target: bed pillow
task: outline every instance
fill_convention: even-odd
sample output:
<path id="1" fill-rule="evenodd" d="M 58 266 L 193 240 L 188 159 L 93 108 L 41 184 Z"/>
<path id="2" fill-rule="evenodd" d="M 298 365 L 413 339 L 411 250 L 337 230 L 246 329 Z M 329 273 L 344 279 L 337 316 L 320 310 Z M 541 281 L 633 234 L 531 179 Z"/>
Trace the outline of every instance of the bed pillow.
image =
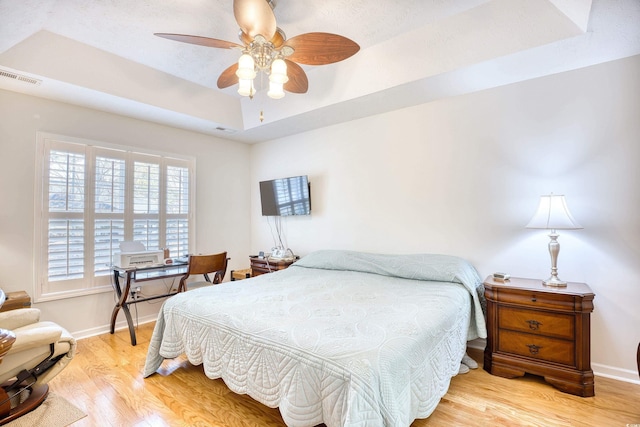
<path id="1" fill-rule="evenodd" d="M 466 260 L 462 258 L 448 255 L 434 254 L 376 254 L 352 251 L 338 250 L 321 250 L 310 253 L 289 267 L 322 269 L 344 271 L 354 271 L 415 280 L 459 283 L 467 288 L 473 299 L 476 314 L 475 324 L 478 337 L 485 338 L 486 334 L 484 315 L 486 308 L 484 301 L 484 289 L 482 281 L 476 269 Z"/>
<path id="2" fill-rule="evenodd" d="M 320 250 L 306 255 L 292 266 L 345 271 L 356 271 L 409 279 L 463 283 L 470 280 L 475 285 L 481 281 L 476 269 L 467 261 L 459 257 L 435 254 L 416 254 L 400 255 L 376 254 L 352 251 L 336 250 Z"/>

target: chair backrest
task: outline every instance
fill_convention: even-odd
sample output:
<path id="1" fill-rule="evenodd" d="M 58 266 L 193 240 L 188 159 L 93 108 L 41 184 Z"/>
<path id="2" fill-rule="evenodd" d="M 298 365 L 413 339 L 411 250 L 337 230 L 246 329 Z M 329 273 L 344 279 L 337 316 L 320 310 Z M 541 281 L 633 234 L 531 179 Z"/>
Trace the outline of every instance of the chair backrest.
<path id="1" fill-rule="evenodd" d="M 227 252 L 222 252 L 222 253 L 207 255 L 190 255 L 188 264 L 187 273 L 180 279 L 179 292 L 187 291 L 186 280 L 190 276 L 202 274 L 207 282 L 214 284 L 221 283 L 226 273 L 228 261 Z M 213 274 L 213 281 L 209 276 L 209 274 Z"/>

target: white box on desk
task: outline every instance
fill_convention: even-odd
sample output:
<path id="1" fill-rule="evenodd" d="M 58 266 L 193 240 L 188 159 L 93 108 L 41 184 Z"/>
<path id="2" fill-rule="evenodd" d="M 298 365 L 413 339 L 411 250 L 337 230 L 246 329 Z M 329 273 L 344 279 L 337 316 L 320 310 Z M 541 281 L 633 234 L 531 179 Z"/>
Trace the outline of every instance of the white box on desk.
<path id="1" fill-rule="evenodd" d="M 138 267 L 143 267 L 147 266 L 160 265 L 164 264 L 164 250 L 157 250 L 155 251 L 123 252 L 114 254 L 114 265 L 115 265 L 121 268 Z"/>

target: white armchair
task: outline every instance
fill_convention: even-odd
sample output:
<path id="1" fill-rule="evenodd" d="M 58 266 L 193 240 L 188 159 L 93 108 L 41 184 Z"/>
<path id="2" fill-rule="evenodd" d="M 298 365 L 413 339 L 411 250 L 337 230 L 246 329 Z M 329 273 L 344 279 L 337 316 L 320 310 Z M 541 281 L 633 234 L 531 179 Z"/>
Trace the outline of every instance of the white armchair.
<path id="1" fill-rule="evenodd" d="M 40 310 L 33 308 L 22 309 L 0 312 L 0 385 L 0 426 L 34 409 L 45 399 L 48 392 L 47 383 L 63 369 L 64 369 L 74 356 L 76 348 L 76 341 L 64 328 L 50 321 L 40 321 Z M 1 352 L 8 347 L 8 351 L 2 357 Z"/>

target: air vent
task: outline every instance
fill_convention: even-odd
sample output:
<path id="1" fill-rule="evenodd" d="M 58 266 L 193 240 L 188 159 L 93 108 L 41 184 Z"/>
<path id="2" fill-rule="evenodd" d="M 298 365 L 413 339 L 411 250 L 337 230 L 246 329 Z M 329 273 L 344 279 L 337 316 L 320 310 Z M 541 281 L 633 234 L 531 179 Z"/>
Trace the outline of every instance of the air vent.
<path id="1" fill-rule="evenodd" d="M 215 128 L 216 130 L 227 133 L 235 133 L 236 131 L 237 130 L 222 127 L 220 126 L 219 126 Z"/>
<path id="2" fill-rule="evenodd" d="M 36 85 L 40 85 L 42 82 L 41 80 L 33 78 L 23 75 L 0 69 L 0 77 L 7 78 L 19 81 L 30 84 Z"/>

